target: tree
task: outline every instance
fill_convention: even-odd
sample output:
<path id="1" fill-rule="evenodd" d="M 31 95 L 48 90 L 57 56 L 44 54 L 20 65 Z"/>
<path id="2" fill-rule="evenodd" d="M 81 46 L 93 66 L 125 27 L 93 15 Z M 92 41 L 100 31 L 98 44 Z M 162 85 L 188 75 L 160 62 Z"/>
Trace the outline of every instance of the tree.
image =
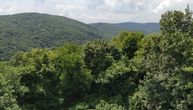
<path id="1" fill-rule="evenodd" d="M 67 109 L 69 107 L 73 106 L 78 101 L 84 97 L 90 88 L 90 84 L 92 80 L 93 82 L 93 77 L 91 74 L 90 70 L 86 69 L 83 60 L 83 51 L 81 46 L 77 45 L 69 44 L 65 44 L 64 47 L 56 49 L 57 56 L 58 56 L 55 61 L 55 67 L 57 71 L 60 75 L 59 79 L 60 81 L 60 88 L 62 93 L 61 97 L 63 100 L 63 107 Z"/>
<path id="2" fill-rule="evenodd" d="M 185 10 L 185 13 L 184 13 L 180 11 L 169 11 L 162 15 L 162 17 L 160 21 L 161 28 L 160 26 L 160 28 L 162 32 L 162 34 L 171 34 L 176 32 L 180 32 L 188 34 L 191 36 L 193 35 L 193 30 L 192 32 L 193 26 L 193 21 L 191 17 L 192 17 L 192 14 L 189 8 L 189 4 Z"/>
<path id="3" fill-rule="evenodd" d="M 146 43 L 141 44 L 150 44 L 143 46 L 142 56 L 143 67 L 146 71 L 146 76 L 138 90 L 131 99 L 131 110 L 138 109 L 156 110 L 163 109 L 187 109 L 191 108 L 191 99 L 192 99 L 191 95 L 191 91 L 186 93 L 187 89 L 191 90 L 191 86 L 189 87 L 184 86 L 192 83 L 186 81 L 179 75 L 184 73 L 183 68 L 191 66 L 192 58 L 192 49 L 193 45 L 191 36 L 189 32 L 189 26 L 185 26 L 185 15 L 188 16 L 182 12 L 178 11 L 173 12 L 166 12 L 162 17 L 160 22 L 162 34 L 158 37 L 153 37 Z M 190 103 L 188 103 L 188 99 L 189 101 Z"/>
<path id="4" fill-rule="evenodd" d="M 44 110 L 55 109 L 59 109 L 62 103 L 60 102 L 59 97 L 60 82 L 59 77 L 59 73 L 58 75 L 54 66 L 54 60 L 56 59 L 57 55 L 52 51 L 45 49 L 34 49 L 30 52 L 28 52 L 18 53 L 12 60 L 12 65 L 18 67 L 22 67 L 23 69 L 20 73 L 20 82 L 27 87 L 28 87 L 29 91 L 24 94 L 23 96 L 19 96 L 18 99 L 19 104 L 25 109 L 31 109 L 40 110 L 38 109 Z"/>
<path id="5" fill-rule="evenodd" d="M 28 91 L 28 89 L 20 83 L 20 75 L 19 77 L 20 73 L 19 72 L 20 68 L 10 67 L 7 63 L 4 63 L 0 64 L 0 109 L 3 110 L 22 110 L 21 105 L 20 107 L 18 102 L 17 98 L 18 100 L 18 95 L 22 95 Z"/>
<path id="6" fill-rule="evenodd" d="M 84 61 L 87 68 L 91 70 L 91 73 L 97 77 L 101 72 L 103 72 L 112 64 L 113 60 L 116 60 L 120 59 L 120 54 L 118 50 L 113 46 L 109 44 L 105 41 L 100 40 L 96 40 L 94 41 L 89 42 L 85 45 L 84 50 Z"/>
<path id="7" fill-rule="evenodd" d="M 89 88 L 92 77 L 89 70 L 85 68 L 82 57 L 82 48 L 78 45 L 71 44 L 67 44 L 62 47 L 53 50 L 41 49 L 34 49 L 30 52 L 21 52 L 16 55 L 12 60 L 12 66 L 22 67 L 26 70 L 21 71 L 21 83 L 28 87 L 29 91 L 22 96 L 19 97 L 18 100 L 21 106 L 26 109 L 49 110 L 56 109 L 58 110 L 70 107 L 79 100 L 80 100 Z"/>
<path id="8" fill-rule="evenodd" d="M 134 57 L 135 53 L 139 48 L 139 44 L 140 40 L 144 37 L 144 34 L 140 32 L 121 32 L 119 36 L 114 38 L 113 41 L 113 42 L 117 48 L 119 48 L 121 50 L 122 54 L 126 56 L 130 59 Z"/>

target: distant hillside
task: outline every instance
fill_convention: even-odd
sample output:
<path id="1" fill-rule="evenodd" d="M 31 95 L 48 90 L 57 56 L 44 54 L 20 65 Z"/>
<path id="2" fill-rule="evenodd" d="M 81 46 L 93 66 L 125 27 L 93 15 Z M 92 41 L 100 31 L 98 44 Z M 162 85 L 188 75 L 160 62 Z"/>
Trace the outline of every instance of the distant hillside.
<path id="1" fill-rule="evenodd" d="M 136 23 L 130 22 L 127 22 L 123 23 L 116 23 L 112 24 L 108 23 L 94 23 L 89 25 L 95 28 L 100 31 L 100 33 L 107 37 L 108 38 L 110 38 L 116 35 L 120 32 L 125 31 L 141 31 L 145 33 L 146 34 L 154 33 L 158 33 L 160 31 L 160 27 L 158 23 Z"/>
<path id="2" fill-rule="evenodd" d="M 5 59 L 9 57 L 15 52 L 19 50 L 25 51 L 31 49 L 31 48 L 42 47 L 42 48 L 47 47 L 52 47 L 67 41 L 68 42 L 84 43 L 84 42 L 95 39 L 99 38 L 103 38 L 103 36 L 99 34 L 98 33 L 94 28 L 86 24 L 65 17 L 49 15 L 45 14 L 33 13 L 21 13 L 23 14 L 8 15 L 4 16 L 0 16 L 0 60 Z"/>

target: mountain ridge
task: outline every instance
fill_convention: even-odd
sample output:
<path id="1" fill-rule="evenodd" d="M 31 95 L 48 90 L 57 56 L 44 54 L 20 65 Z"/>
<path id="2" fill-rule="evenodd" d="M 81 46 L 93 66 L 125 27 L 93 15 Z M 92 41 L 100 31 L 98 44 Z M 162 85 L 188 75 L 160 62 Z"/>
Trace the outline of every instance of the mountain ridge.
<path id="1" fill-rule="evenodd" d="M 86 42 L 89 41 L 97 39 L 107 39 L 111 38 L 116 35 L 120 32 L 125 31 L 141 31 L 147 33 L 149 33 L 156 32 L 158 27 L 159 27 L 157 23 L 151 24 L 153 23 L 138 23 L 132 22 L 114 23 L 96 23 L 88 24 L 66 17 L 57 15 L 53 15 L 41 13 L 31 12 L 33 13 L 21 13 L 9 15 L 1 15 L 0 18 L 0 60 L 5 60 L 9 58 L 15 53 L 18 51 L 27 51 L 33 48 L 52 48 L 59 45 L 63 44 L 65 42 L 81 43 L 81 44 Z M 149 28 L 154 31 L 148 31 Z"/>
<path id="2" fill-rule="evenodd" d="M 0 59 L 7 59 L 7 55 L 9 57 L 14 53 L 18 51 L 27 51 L 31 49 L 32 48 L 47 48 L 62 44 L 62 43 L 67 42 L 84 43 L 91 40 L 98 39 L 102 39 L 103 37 L 96 29 L 86 24 L 76 20 L 61 16 L 56 16 L 47 14 L 35 13 L 20 13 L 18 14 L 8 15 L 4 15 L 0 16 Z"/>
<path id="3" fill-rule="evenodd" d="M 145 33 L 146 34 L 155 33 L 159 33 L 160 29 L 158 28 L 160 28 L 159 23 L 150 22 L 145 23 L 129 22 L 113 23 L 105 23 L 101 22 L 103 23 L 94 23 L 88 24 L 91 26 L 95 28 L 100 32 L 102 32 L 99 34 L 102 34 L 108 38 L 108 39 L 113 37 L 114 36 L 115 36 L 121 32 L 124 31 L 141 31 Z"/>

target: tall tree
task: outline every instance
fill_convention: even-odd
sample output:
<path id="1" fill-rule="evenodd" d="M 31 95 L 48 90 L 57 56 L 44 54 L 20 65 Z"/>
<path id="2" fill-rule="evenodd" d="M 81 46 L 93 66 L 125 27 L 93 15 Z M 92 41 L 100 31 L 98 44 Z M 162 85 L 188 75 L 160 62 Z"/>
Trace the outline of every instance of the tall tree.
<path id="1" fill-rule="evenodd" d="M 117 48 L 119 48 L 121 50 L 122 54 L 126 56 L 130 59 L 134 57 L 135 53 L 139 48 L 139 44 L 140 40 L 144 37 L 144 34 L 140 32 L 121 32 L 119 36 L 114 38 L 113 41 L 113 42 Z"/>

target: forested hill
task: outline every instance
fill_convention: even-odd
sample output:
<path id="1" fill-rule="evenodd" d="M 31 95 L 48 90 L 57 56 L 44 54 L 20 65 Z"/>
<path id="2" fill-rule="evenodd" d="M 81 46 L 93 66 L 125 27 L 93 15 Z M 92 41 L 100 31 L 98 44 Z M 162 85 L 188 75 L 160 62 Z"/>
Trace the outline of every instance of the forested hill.
<path id="1" fill-rule="evenodd" d="M 61 44 L 66 41 L 69 42 L 83 43 L 87 41 L 95 39 L 102 38 L 102 35 L 98 34 L 99 33 L 95 29 L 88 25 L 75 20 L 70 19 L 65 17 L 49 15 L 45 14 L 35 13 L 21 13 L 23 14 L 8 15 L 4 16 L 0 16 L 0 60 L 5 59 L 9 57 L 13 53 L 19 50 L 25 51 L 30 49 L 33 48 L 52 47 L 56 45 Z"/>
<path id="2" fill-rule="evenodd" d="M 89 25 L 95 28 L 100 31 L 100 33 L 104 35 L 105 37 L 110 38 L 111 38 L 119 33 L 123 31 L 140 31 L 145 33 L 146 34 L 155 33 L 159 33 L 160 29 L 160 27 L 159 23 L 142 23 L 128 22 L 125 22 L 121 23 L 116 23 L 112 24 L 108 23 L 94 23 Z"/>

